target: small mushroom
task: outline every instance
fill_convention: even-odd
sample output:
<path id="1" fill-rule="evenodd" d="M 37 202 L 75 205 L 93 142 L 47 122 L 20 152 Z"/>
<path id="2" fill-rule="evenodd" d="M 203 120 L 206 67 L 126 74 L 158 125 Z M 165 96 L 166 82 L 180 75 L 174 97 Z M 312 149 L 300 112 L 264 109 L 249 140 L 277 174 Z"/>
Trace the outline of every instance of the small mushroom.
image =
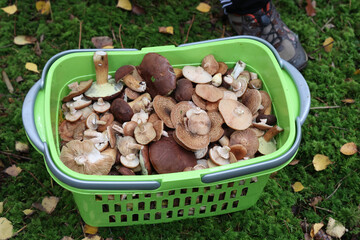
<path id="1" fill-rule="evenodd" d="M 104 121 L 99 120 L 99 116 L 95 113 L 91 113 L 93 114 L 90 114 L 86 120 L 86 127 L 89 129 L 95 130 L 97 129 L 99 125 L 104 125 L 107 123 Z"/>
<path id="2" fill-rule="evenodd" d="M 154 128 L 152 123 L 146 122 L 148 123 L 141 123 L 135 128 L 134 133 L 135 138 L 137 142 L 143 145 L 145 145 L 154 140 L 156 136 L 156 132 Z"/>
<path id="3" fill-rule="evenodd" d="M 176 105 L 176 101 L 172 98 L 170 97 L 166 97 L 158 95 L 154 98 L 153 102 L 153 106 L 156 113 L 160 119 L 164 121 L 165 125 L 170 128 L 174 128 L 170 115 L 172 110 L 175 106 Z"/>
<path id="4" fill-rule="evenodd" d="M 198 83 L 207 83 L 211 82 L 212 76 L 201 67 L 199 65 L 198 67 L 192 66 L 185 66 L 182 71 L 185 78 L 189 79 L 191 82 Z"/>
<path id="5" fill-rule="evenodd" d="M 227 136 L 223 135 L 219 140 L 218 142 L 219 142 L 222 147 L 227 146 L 229 146 L 230 142 L 229 138 Z"/>
<path id="6" fill-rule="evenodd" d="M 222 99 L 219 103 L 219 111 L 221 114 L 226 124 L 231 128 L 237 130 L 242 130 L 248 128 L 252 123 L 252 115 L 249 109 L 243 104 L 237 101 L 230 99 Z"/>
<path id="7" fill-rule="evenodd" d="M 96 101 L 93 105 L 93 109 L 97 112 L 100 113 L 104 113 L 109 110 L 111 105 L 110 104 L 109 102 L 103 100 L 103 98 L 98 98 L 97 103 Z"/>
<path id="8" fill-rule="evenodd" d="M 129 154 L 125 156 L 121 156 L 120 159 L 120 161 L 122 165 L 128 168 L 133 169 L 139 166 L 140 162 L 140 161 L 137 155 L 133 154 Z"/>
<path id="9" fill-rule="evenodd" d="M 219 65 L 214 56 L 210 54 L 211 55 L 208 55 L 203 58 L 201 66 L 203 67 L 205 71 L 207 71 L 210 75 L 214 75 L 218 70 L 219 69 Z"/>
<path id="10" fill-rule="evenodd" d="M 78 111 L 82 112 L 82 116 L 81 119 L 83 120 L 87 119 L 88 116 L 92 113 L 94 113 L 94 111 L 91 105 L 89 105 L 89 106 L 79 110 Z"/>
<path id="11" fill-rule="evenodd" d="M 228 70 L 228 66 L 223 62 L 218 62 L 219 66 L 219 68 L 217 72 L 217 73 L 221 73 L 222 75 L 226 74 L 227 70 Z"/>
<path id="12" fill-rule="evenodd" d="M 174 127 L 175 128 L 176 128 L 178 124 L 183 124 L 184 122 L 184 118 L 186 114 L 187 111 L 191 109 L 196 107 L 193 102 L 189 101 L 182 101 L 178 103 L 172 109 L 171 111 L 170 118 Z"/>
<path id="13" fill-rule="evenodd" d="M 230 152 L 232 152 L 237 160 L 242 160 L 245 156 L 246 158 L 247 152 L 247 148 L 240 144 L 236 144 L 231 146 L 230 147 Z"/>
<path id="14" fill-rule="evenodd" d="M 77 111 L 74 107 L 75 106 L 70 106 L 70 111 L 65 114 L 65 119 L 71 122 L 74 122 L 80 119 L 82 115 L 82 112 L 81 111 Z"/>
<path id="15" fill-rule="evenodd" d="M 277 125 L 274 126 L 267 131 L 266 132 L 263 137 L 265 141 L 269 141 L 278 134 L 283 131 L 283 129 Z"/>
<path id="16" fill-rule="evenodd" d="M 237 79 L 241 72 L 243 72 L 246 66 L 246 64 L 240 60 L 235 64 L 235 66 L 231 74 L 234 79 Z"/>
<path id="17" fill-rule="evenodd" d="M 187 130 L 184 124 L 180 124 L 176 127 L 175 132 L 175 136 L 173 137 L 182 143 L 180 145 L 185 147 L 186 149 L 191 150 L 197 150 L 202 149 L 209 145 L 210 141 L 210 139 L 209 134 L 203 135 L 194 134 Z"/>
<path id="18" fill-rule="evenodd" d="M 168 133 L 165 131 L 164 130 L 164 122 L 162 120 L 158 120 L 152 123 L 156 133 L 156 137 L 155 137 L 154 141 L 158 141 L 163 136 L 168 137 Z"/>
<path id="19" fill-rule="evenodd" d="M 183 77 L 182 70 L 183 69 L 177 68 L 173 68 L 176 78 L 177 79 L 181 79 L 179 78 Z"/>
<path id="20" fill-rule="evenodd" d="M 149 117 L 149 114 L 142 109 L 141 110 L 141 111 L 137 113 L 136 113 L 132 116 L 131 121 L 135 122 L 139 124 L 142 123 L 146 123 Z"/>
<path id="21" fill-rule="evenodd" d="M 211 83 L 213 86 L 218 87 L 222 84 L 222 74 L 220 73 L 216 73 L 212 78 Z"/>
<path id="22" fill-rule="evenodd" d="M 71 92 L 61 100 L 64 102 L 67 102 L 72 100 L 73 98 L 82 94 L 88 90 L 91 87 L 93 80 L 91 79 L 87 81 L 84 81 L 80 82 L 80 84 L 77 82 L 72 83 L 67 86 L 70 88 Z"/>
<path id="23" fill-rule="evenodd" d="M 185 125 L 191 133 L 199 135 L 206 135 L 210 132 L 211 126 L 211 121 L 207 113 L 203 110 L 198 107 L 194 108 L 192 108 L 187 111 L 186 114 L 187 121 L 184 121 Z"/>
<path id="24" fill-rule="evenodd" d="M 252 126 L 260 130 L 264 130 L 263 131 L 270 129 L 272 126 L 273 125 L 269 125 L 265 122 L 267 122 L 267 119 L 260 119 L 260 122 L 254 122 L 253 121 Z"/>
<path id="25" fill-rule="evenodd" d="M 82 140 L 83 136 L 83 132 L 85 129 L 85 125 L 84 121 L 80 121 L 72 122 L 65 120 L 61 122 L 58 129 L 60 137 L 62 140 L 67 142 L 75 139 L 76 140 Z"/>
<path id="26" fill-rule="evenodd" d="M 100 153 L 94 146 L 92 142 L 88 140 L 81 141 L 77 140 L 74 140 L 67 143 L 62 149 L 60 155 L 60 159 L 67 167 L 76 172 L 84 174 L 99 175 L 107 175 L 110 171 L 115 161 L 111 156 L 104 154 Z"/>
<path id="27" fill-rule="evenodd" d="M 242 75 L 239 75 L 239 77 L 235 79 L 232 75 L 228 75 L 223 78 L 225 82 L 229 84 L 232 88 L 232 89 L 235 93 L 237 97 L 241 97 L 244 94 L 247 89 L 248 83 L 247 78 Z"/>
<path id="28" fill-rule="evenodd" d="M 201 159 L 205 157 L 208 152 L 208 146 L 206 147 L 205 148 L 194 151 L 194 152 L 196 159 Z"/>
<path id="29" fill-rule="evenodd" d="M 106 101 L 113 99 L 120 94 L 123 87 L 123 83 L 116 83 L 114 79 L 108 79 L 108 56 L 106 52 L 102 51 L 96 51 L 94 54 L 93 59 L 95 67 L 96 75 L 96 82 L 92 83 L 91 87 L 84 93 L 86 97 L 92 100 L 97 100 L 98 98 L 102 98 Z"/>
<path id="30" fill-rule="evenodd" d="M 115 120 L 116 120 L 122 123 L 122 122 L 126 122 L 131 120 L 132 116 L 134 115 L 134 111 L 133 110 L 127 102 L 120 98 L 116 98 L 118 99 L 113 100 L 111 104 L 110 112 L 114 115 Z"/>
<path id="31" fill-rule="evenodd" d="M 113 114 L 112 114 L 108 112 L 106 113 L 105 114 L 101 116 L 100 121 L 105 122 L 105 124 L 103 125 L 98 126 L 97 130 L 101 132 L 106 130 L 108 126 L 110 126 L 114 120 L 114 118 Z"/>
<path id="32" fill-rule="evenodd" d="M 122 137 L 118 135 L 117 138 L 116 144 L 119 151 L 122 156 L 126 156 L 132 153 L 135 154 L 139 152 L 144 146 L 138 144 L 134 138 L 130 136 L 126 136 Z"/>
<path id="33" fill-rule="evenodd" d="M 262 122 L 260 121 L 265 119 L 266 120 L 265 123 L 269 125 L 275 125 L 277 121 L 277 120 L 276 116 L 271 114 L 267 115 L 263 114 L 259 114 L 256 118 L 256 122 Z"/>
<path id="34" fill-rule="evenodd" d="M 141 112 L 139 111 L 143 110 L 147 112 L 151 109 L 151 97 L 149 93 L 145 93 L 141 95 L 133 101 L 129 102 L 129 106 L 132 108 L 134 113 Z"/>
<path id="35" fill-rule="evenodd" d="M 260 90 L 262 87 L 262 81 L 259 79 L 251 79 L 249 82 L 249 88 L 254 89 Z"/>
<path id="36" fill-rule="evenodd" d="M 91 105 L 92 101 L 87 99 L 81 94 L 82 95 L 77 96 L 73 98 L 74 101 L 67 102 L 66 105 L 66 106 L 70 108 L 71 105 L 77 110 L 83 109 L 84 108 L 90 105 Z"/>
<path id="37" fill-rule="evenodd" d="M 131 169 L 123 166 L 120 166 L 116 167 L 116 170 L 122 175 L 135 175 L 134 171 Z"/>
<path id="38" fill-rule="evenodd" d="M 224 124 L 224 120 L 220 113 L 216 111 L 212 111 L 214 112 L 208 112 L 208 115 L 210 119 L 211 123 L 211 129 L 209 133 L 210 141 L 210 142 L 214 142 L 219 140 L 224 134 L 224 130 L 222 127 L 223 122 Z"/>
<path id="39" fill-rule="evenodd" d="M 134 100 L 140 96 L 140 94 L 139 93 L 134 91 L 127 87 L 126 89 L 125 87 L 124 93 L 127 98 L 131 100 Z"/>
<path id="40" fill-rule="evenodd" d="M 203 99 L 204 99 L 210 102 L 214 102 L 218 101 L 223 98 L 224 94 L 223 91 L 216 87 L 212 85 L 206 84 L 197 84 L 195 89 L 195 93 Z"/>
<path id="41" fill-rule="evenodd" d="M 246 148 L 247 152 L 246 156 L 249 157 L 254 155 L 257 151 L 259 147 L 259 143 L 258 138 L 253 131 L 249 129 L 244 129 L 246 130 L 235 131 L 230 137 L 230 147 L 237 144 L 240 144 Z"/>
<path id="42" fill-rule="evenodd" d="M 264 107 L 258 111 L 260 112 L 258 113 L 267 115 L 271 114 L 272 107 L 272 103 L 270 95 L 265 91 L 261 90 L 259 90 L 259 91 L 261 95 L 261 105 Z"/>
<path id="43" fill-rule="evenodd" d="M 126 65 L 121 67 L 115 72 L 115 81 L 118 82 L 122 80 L 127 87 L 136 92 L 144 92 L 146 89 L 146 83 L 142 78 L 138 72 L 135 66 L 130 65 Z"/>
<path id="44" fill-rule="evenodd" d="M 258 79 L 258 74 L 254 72 L 250 72 L 250 79 Z"/>
<path id="45" fill-rule="evenodd" d="M 226 146 L 224 147 L 219 146 L 215 146 L 209 150 L 209 156 L 212 162 L 219 166 L 223 165 L 230 164 L 230 158 L 229 151 L 230 153 L 230 148 Z"/>
<path id="46" fill-rule="evenodd" d="M 113 150 L 116 146 L 116 138 L 115 133 L 112 127 L 111 126 L 107 126 L 106 133 L 107 133 L 107 137 L 109 141 L 110 146 Z"/>
<path id="47" fill-rule="evenodd" d="M 241 102 L 247 107 L 248 107 L 252 114 L 254 114 L 260 109 L 261 103 L 261 95 L 259 91 L 255 89 L 247 89 L 245 93 L 243 95 L 241 99 Z"/>
<path id="48" fill-rule="evenodd" d="M 100 152 L 105 150 L 108 146 L 109 142 L 107 131 L 105 131 L 101 133 L 91 129 L 88 129 L 84 131 L 84 139 L 89 140 L 93 143 L 97 150 L 101 151 Z"/>
<path id="49" fill-rule="evenodd" d="M 138 125 L 138 123 L 133 121 L 128 121 L 130 122 L 124 122 L 123 125 L 123 132 L 124 136 L 130 136 L 134 137 L 134 133 L 135 129 Z"/>
<path id="50" fill-rule="evenodd" d="M 178 102 L 183 101 L 189 101 L 191 100 L 194 89 L 193 85 L 191 81 L 185 78 L 182 78 L 177 81 L 177 88 L 176 88 L 174 97 Z"/>

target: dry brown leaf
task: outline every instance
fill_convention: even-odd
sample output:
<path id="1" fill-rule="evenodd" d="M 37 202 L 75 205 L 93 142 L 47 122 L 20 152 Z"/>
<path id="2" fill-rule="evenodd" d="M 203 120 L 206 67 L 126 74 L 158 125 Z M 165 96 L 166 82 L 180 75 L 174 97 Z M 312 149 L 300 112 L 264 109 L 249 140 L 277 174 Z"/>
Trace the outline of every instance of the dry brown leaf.
<path id="1" fill-rule="evenodd" d="M 6 170 L 5 168 L 5 173 L 6 173 L 11 176 L 15 177 L 19 175 L 22 170 L 20 167 L 16 167 L 16 165 L 12 165 L 12 166 L 7 168 Z"/>
<path id="2" fill-rule="evenodd" d="M 323 43 L 324 50 L 327 52 L 331 52 L 333 45 L 334 39 L 332 37 L 328 37 L 328 39 L 327 37 Z"/>
<path id="3" fill-rule="evenodd" d="M 50 13 L 51 7 L 50 1 L 37 1 L 36 3 L 36 7 L 37 11 L 44 15 L 48 15 Z"/>
<path id="4" fill-rule="evenodd" d="M 132 10 L 132 5 L 130 1 L 128 0 L 118 0 L 118 2 L 116 6 L 117 7 L 121 8 L 125 10 L 130 11 Z"/>
<path id="5" fill-rule="evenodd" d="M 15 39 L 13 40 L 16 45 L 20 45 L 33 44 L 35 43 L 37 39 L 35 37 L 22 35 L 19 35 L 13 38 Z"/>
<path id="6" fill-rule="evenodd" d="M 88 234 L 92 234 L 93 235 L 97 233 L 98 231 L 98 227 L 95 227 L 85 224 L 84 229 L 84 233 Z"/>
<path id="7" fill-rule="evenodd" d="M 324 199 L 320 196 L 317 196 L 312 199 L 310 204 L 309 205 L 313 207 L 315 207 L 318 203 L 322 201 Z"/>
<path id="8" fill-rule="evenodd" d="M 34 51 L 37 56 L 41 56 L 42 52 L 41 48 L 40 47 L 40 43 L 37 41 L 35 44 Z"/>
<path id="9" fill-rule="evenodd" d="M 292 187 L 294 191 L 294 192 L 298 192 L 303 190 L 304 188 L 304 186 L 299 182 L 295 182 L 292 186 Z"/>
<path id="10" fill-rule="evenodd" d="M 313 159 L 313 164 L 316 171 L 321 171 L 327 168 L 328 165 L 332 163 L 327 156 L 320 154 L 316 154 Z"/>
<path id="11" fill-rule="evenodd" d="M 316 11 L 312 2 L 310 1 L 312 0 L 307 0 L 307 4 L 305 8 L 306 12 L 308 16 L 314 16 L 316 15 Z M 314 0 L 313 2 L 315 2 Z"/>
<path id="12" fill-rule="evenodd" d="M 202 2 L 196 7 L 197 10 L 201 12 L 206 13 L 210 11 L 211 7 L 209 4 Z"/>
<path id="13" fill-rule="evenodd" d="M 344 103 L 351 104 L 355 103 L 355 101 L 356 100 L 347 98 L 342 100 L 340 100 Z"/>
<path id="14" fill-rule="evenodd" d="M 293 160 L 288 164 L 293 166 L 296 165 L 301 161 L 299 159 L 295 159 Z"/>
<path id="15" fill-rule="evenodd" d="M 95 47 L 100 49 L 101 48 L 105 48 L 107 46 L 113 46 L 113 41 L 110 37 L 106 36 L 101 36 L 99 37 L 92 37 L 92 39 L 91 40 Z"/>
<path id="16" fill-rule="evenodd" d="M 167 26 L 169 27 L 159 27 L 159 32 L 162 33 L 169 34 L 173 35 L 174 34 L 174 30 L 172 26 Z"/>
<path id="17" fill-rule="evenodd" d="M 28 61 L 25 65 L 25 68 L 30 71 L 37 72 L 35 73 L 39 73 L 37 65 L 33 63 L 29 62 Z"/>
<path id="18" fill-rule="evenodd" d="M 58 197 L 50 196 L 51 197 L 46 197 L 43 199 L 41 204 L 47 213 L 50 214 L 54 211 L 56 207 L 58 202 L 59 202 L 59 198 Z"/>
<path id="19" fill-rule="evenodd" d="M 16 151 L 25 153 L 29 151 L 29 147 L 28 144 L 22 142 L 16 141 L 15 144 L 15 149 Z"/>
<path id="20" fill-rule="evenodd" d="M 360 73 L 360 69 L 356 69 L 354 72 L 354 75 L 359 75 Z"/>
<path id="21" fill-rule="evenodd" d="M 333 237 L 339 238 L 340 239 L 344 234 L 346 230 L 346 229 L 341 223 L 330 217 L 328 223 L 326 230 L 326 233 Z"/>
<path id="22" fill-rule="evenodd" d="M 10 15 L 15 14 L 13 13 L 17 12 L 17 7 L 14 3 L 14 5 L 6 6 L 8 7 L 1 8 L 2 10 Z"/>
<path id="23" fill-rule="evenodd" d="M 3 211 L 3 204 L 5 203 L 1 202 L 0 203 L 0 215 Z"/>
<path id="24" fill-rule="evenodd" d="M 13 235 L 13 227 L 12 223 L 6 218 L 2 217 L 0 219 L 0 239 L 8 239 L 12 237 Z"/>
<path id="25" fill-rule="evenodd" d="M 35 211 L 31 209 L 27 209 L 23 210 L 23 213 L 27 216 L 28 216 L 32 215 Z"/>
<path id="26" fill-rule="evenodd" d="M 318 232 L 324 225 L 323 223 L 317 223 L 313 224 L 310 232 L 310 235 L 313 239 L 315 236 Z"/>
<path id="27" fill-rule="evenodd" d="M 345 155 L 352 155 L 356 153 L 357 153 L 357 147 L 355 143 L 354 142 L 350 142 L 345 144 L 340 148 L 340 152 L 344 154 Z"/>

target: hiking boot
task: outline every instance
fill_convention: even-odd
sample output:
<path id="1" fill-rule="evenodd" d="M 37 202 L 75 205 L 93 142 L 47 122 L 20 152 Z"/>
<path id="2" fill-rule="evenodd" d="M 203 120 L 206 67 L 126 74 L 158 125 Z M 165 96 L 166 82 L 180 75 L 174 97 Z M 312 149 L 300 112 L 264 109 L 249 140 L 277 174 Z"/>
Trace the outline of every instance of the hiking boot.
<path id="1" fill-rule="evenodd" d="M 240 35 L 250 35 L 259 37 L 267 41 L 274 46 L 282 58 L 290 63 L 299 70 L 303 69 L 307 64 L 308 57 L 300 43 L 297 35 L 289 29 L 281 19 L 279 14 L 276 10 L 274 6 L 270 1 L 265 7 L 252 14 L 241 15 L 230 13 L 228 15 L 229 20 L 235 31 Z"/>

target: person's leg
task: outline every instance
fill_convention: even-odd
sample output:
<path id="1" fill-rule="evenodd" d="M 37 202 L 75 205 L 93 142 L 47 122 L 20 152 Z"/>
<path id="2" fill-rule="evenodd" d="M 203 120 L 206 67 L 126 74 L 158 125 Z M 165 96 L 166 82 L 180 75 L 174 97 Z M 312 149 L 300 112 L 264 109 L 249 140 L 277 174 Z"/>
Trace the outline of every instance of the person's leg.
<path id="1" fill-rule="evenodd" d="M 296 34 L 292 32 L 280 18 L 279 14 L 270 0 L 220 0 L 225 13 L 227 14 L 230 22 L 236 32 L 241 35 L 248 35 L 257 36 L 266 40 L 274 46 L 284 60 L 288 61 L 298 69 L 301 70 L 306 66 L 308 58 Z"/>

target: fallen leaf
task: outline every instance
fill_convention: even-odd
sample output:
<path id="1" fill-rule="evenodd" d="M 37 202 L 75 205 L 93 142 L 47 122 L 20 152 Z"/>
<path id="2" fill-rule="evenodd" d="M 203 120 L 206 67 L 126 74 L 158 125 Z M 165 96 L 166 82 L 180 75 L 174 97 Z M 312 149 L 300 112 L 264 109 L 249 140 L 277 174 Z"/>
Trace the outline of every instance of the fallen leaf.
<path id="1" fill-rule="evenodd" d="M 115 47 L 113 46 L 106 46 L 102 47 L 102 49 L 113 49 Z"/>
<path id="2" fill-rule="evenodd" d="M 121 8 L 125 10 L 130 11 L 132 10 L 132 5 L 130 1 L 128 0 L 118 0 L 118 2 L 116 6 L 117 7 Z"/>
<path id="3" fill-rule="evenodd" d="M 5 203 L 1 202 L 0 203 L 0 215 L 3 211 L 3 204 Z"/>
<path id="4" fill-rule="evenodd" d="M 350 142 L 345 144 L 340 148 L 340 152 L 344 154 L 345 155 L 352 155 L 356 153 L 357 153 L 357 147 L 355 143 L 354 142 Z"/>
<path id="5" fill-rule="evenodd" d="M 326 169 L 329 164 L 333 164 L 332 163 L 327 156 L 320 154 L 316 154 L 313 159 L 313 164 L 316 171 L 320 171 Z"/>
<path id="6" fill-rule="evenodd" d="M 136 4 L 134 4 L 132 8 L 132 13 L 134 13 L 136 15 L 144 15 L 146 12 L 144 8 Z"/>
<path id="7" fill-rule="evenodd" d="M 292 186 L 293 190 L 296 192 L 302 191 L 304 188 L 304 186 L 299 182 L 295 182 Z"/>
<path id="8" fill-rule="evenodd" d="M 24 79 L 23 80 L 22 76 L 18 76 L 15 80 L 17 83 L 18 81 L 18 83 L 23 81 Z"/>
<path id="9" fill-rule="evenodd" d="M 92 42 L 96 48 L 103 48 L 107 46 L 113 46 L 113 41 L 110 37 L 106 36 L 102 36 L 98 37 L 92 37 L 91 42 L 92 40 Z"/>
<path id="10" fill-rule="evenodd" d="M 318 232 L 324 225 L 323 223 L 317 223 L 313 224 L 310 232 L 310 235 L 313 239 L 315 236 Z"/>
<path id="11" fill-rule="evenodd" d="M 2 161 L 0 159 L 0 168 L 4 168 L 5 167 Z"/>
<path id="12" fill-rule="evenodd" d="M 352 99 L 347 98 L 347 99 L 340 100 L 344 103 L 351 104 L 356 102 L 354 101 L 356 100 Z"/>
<path id="13" fill-rule="evenodd" d="M 17 35 L 19 36 L 14 37 L 14 42 L 16 45 L 20 45 L 33 44 L 35 43 L 37 39 L 35 37 L 22 35 Z"/>
<path id="14" fill-rule="evenodd" d="M 310 1 L 312 0 L 307 0 L 307 4 L 305 8 L 306 12 L 308 16 L 314 16 L 316 15 L 316 11 L 312 2 Z"/>
<path id="15" fill-rule="evenodd" d="M 322 201 L 324 199 L 320 196 L 317 196 L 312 199 L 310 204 L 309 205 L 313 207 L 315 207 L 318 203 Z"/>
<path id="16" fill-rule="evenodd" d="M 88 234 L 92 234 L 93 235 L 97 233 L 98 231 L 98 227 L 95 227 L 85 224 L 84 229 L 84 233 Z"/>
<path id="17" fill-rule="evenodd" d="M 23 210 L 23 213 L 27 216 L 28 216 L 32 215 L 35 211 L 31 209 L 27 209 Z"/>
<path id="18" fill-rule="evenodd" d="M 196 7 L 197 10 L 201 12 L 206 13 L 210 11 L 211 7 L 209 4 L 202 2 Z"/>
<path id="19" fill-rule="evenodd" d="M 44 15 L 48 15 L 50 12 L 51 8 L 50 1 L 37 1 L 36 3 L 36 7 L 37 11 Z"/>
<path id="20" fill-rule="evenodd" d="M 15 144 L 15 149 L 16 151 L 25 153 L 29 151 L 29 147 L 28 144 L 22 142 L 16 141 Z"/>
<path id="21" fill-rule="evenodd" d="M 2 217 L 0 219 L 0 239 L 7 239 L 12 237 L 13 235 L 13 227 L 12 223 L 6 218 Z"/>
<path id="22" fill-rule="evenodd" d="M 40 47 L 40 43 L 37 41 L 35 45 L 34 51 L 37 56 L 41 56 L 42 52 L 42 51 Z"/>
<path id="23" fill-rule="evenodd" d="M 45 197 L 42 201 L 41 205 L 44 207 L 46 213 L 50 214 L 54 211 L 56 207 L 58 202 L 59 202 L 59 198 L 57 197 L 51 196 L 49 197 Z"/>
<path id="24" fill-rule="evenodd" d="M 293 160 L 288 164 L 293 166 L 296 165 L 301 161 L 299 159 L 295 159 Z"/>
<path id="25" fill-rule="evenodd" d="M 360 69 L 356 69 L 354 72 L 354 75 L 359 75 L 360 73 Z"/>
<path id="26" fill-rule="evenodd" d="M 10 15 L 14 14 L 17 10 L 17 6 L 15 4 L 13 5 L 8 6 L 0 9 L 2 9 L 2 10 Z"/>
<path id="27" fill-rule="evenodd" d="M 25 68 L 30 71 L 37 72 L 35 73 L 39 73 L 37 65 L 33 63 L 29 62 L 28 61 L 25 65 Z"/>
<path id="28" fill-rule="evenodd" d="M 323 229 L 321 229 L 315 234 L 314 239 L 317 240 L 332 240 L 331 236 L 328 235 L 328 233 L 327 235 Z"/>
<path id="29" fill-rule="evenodd" d="M 12 165 L 12 166 L 7 168 L 6 170 L 5 168 L 5 173 L 6 173 L 11 176 L 15 177 L 19 175 L 22 170 L 20 167 L 16 167 L 16 165 Z"/>
<path id="30" fill-rule="evenodd" d="M 326 230 L 326 233 L 333 237 L 340 238 L 343 236 L 346 230 L 346 229 L 341 223 L 330 217 L 328 223 Z"/>
<path id="31" fill-rule="evenodd" d="M 167 26 L 169 27 L 159 27 L 159 32 L 162 33 L 169 34 L 173 35 L 174 34 L 174 30 L 172 26 Z"/>
<path id="32" fill-rule="evenodd" d="M 331 52 L 333 45 L 334 39 L 332 37 L 328 37 L 328 39 L 327 37 L 323 43 L 324 50 L 327 52 Z"/>

